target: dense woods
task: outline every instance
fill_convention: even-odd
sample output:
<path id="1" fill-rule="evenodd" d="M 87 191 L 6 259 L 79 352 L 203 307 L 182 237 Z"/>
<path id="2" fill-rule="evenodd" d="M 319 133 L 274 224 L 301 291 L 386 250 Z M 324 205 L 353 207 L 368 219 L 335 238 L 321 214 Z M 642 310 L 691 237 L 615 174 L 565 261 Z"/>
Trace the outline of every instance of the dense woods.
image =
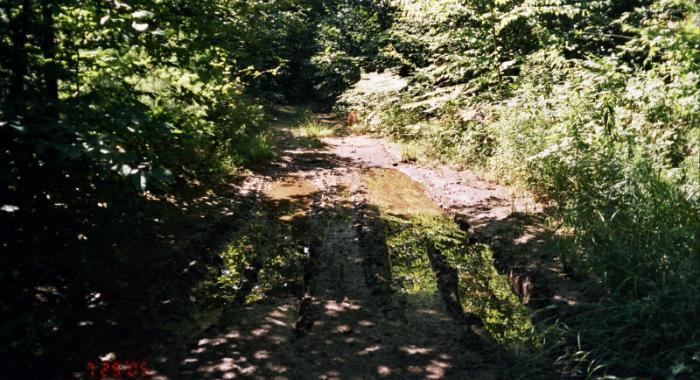
<path id="1" fill-rule="evenodd" d="M 598 302 L 576 305 L 534 325 L 538 343 L 526 349 L 522 366 L 548 364 L 570 377 L 635 376 L 646 378 L 690 379 L 700 375 L 700 6 L 694 0 L 273 0 L 134 1 L 4 0 L 0 9 L 0 217 L 2 252 L 0 256 L 0 360 L 14 373 L 31 373 L 30 378 L 60 378 L 83 352 L 65 362 L 59 357 L 71 340 L 74 307 L 98 290 L 126 291 L 125 279 L 110 275 L 136 255 L 148 265 L 147 253 L 167 228 L 158 225 L 163 216 L 178 219 L 169 199 L 188 199 L 222 184 L 230 174 L 270 160 L 274 153 L 268 130 L 278 105 L 307 104 L 342 115 L 357 115 L 353 130 L 385 136 L 400 143 L 405 161 L 452 163 L 475 171 L 495 182 L 531 192 L 548 205 L 547 218 L 565 238 L 557 249 L 557 259 L 567 277 L 586 280 L 586 289 Z M 366 73 L 379 73 L 399 85 L 369 93 L 355 85 Z"/>

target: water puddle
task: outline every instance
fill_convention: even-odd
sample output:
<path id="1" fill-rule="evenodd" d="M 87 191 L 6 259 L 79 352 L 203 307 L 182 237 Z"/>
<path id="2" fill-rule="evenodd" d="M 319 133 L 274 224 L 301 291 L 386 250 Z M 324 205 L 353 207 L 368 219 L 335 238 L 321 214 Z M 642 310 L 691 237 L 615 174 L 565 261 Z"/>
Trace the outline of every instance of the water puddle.
<path id="1" fill-rule="evenodd" d="M 445 291 L 445 283 L 441 290 L 436 277 L 435 259 L 428 256 L 428 245 L 440 255 L 447 267 L 445 272 L 456 272 L 454 292 L 458 293 L 459 304 L 465 313 L 478 316 L 491 336 L 500 343 L 517 347 L 534 342 L 533 326 L 526 309 L 511 289 L 507 277 L 498 273 L 494 265 L 492 250 L 486 245 L 469 245 L 467 232 L 462 230 L 428 198 L 422 186 L 403 173 L 393 169 L 371 168 L 363 171 L 363 180 L 368 189 L 369 201 L 380 209 L 380 219 L 384 222 L 391 265 L 392 287 L 414 299 L 430 299 L 429 295 Z"/>
<path id="2" fill-rule="evenodd" d="M 455 270 L 458 284 L 453 290 L 458 293 L 459 303 L 464 312 L 478 317 L 492 337 L 499 343 L 517 346 L 533 342 L 532 330 L 533 326 L 527 309 L 512 291 L 507 276 L 499 274 L 495 269 L 492 250 L 486 245 L 468 245 L 468 234 L 461 230 L 450 218 L 440 215 L 414 215 L 409 218 L 384 215 L 383 220 L 386 227 L 387 244 L 389 248 L 393 286 L 402 292 L 412 295 L 423 295 L 438 292 L 434 263 L 431 264 L 427 246 L 429 241 L 443 259 L 449 271 Z"/>
<path id="3" fill-rule="evenodd" d="M 230 238 L 229 242 L 221 253 L 223 264 L 219 270 L 205 286 L 209 289 L 204 292 L 212 295 L 212 302 L 220 304 L 244 304 L 274 296 L 299 295 L 303 286 L 304 268 L 309 258 L 308 245 L 309 236 L 307 215 L 318 189 L 308 181 L 295 176 L 287 176 L 270 183 L 263 192 L 260 205 L 250 218 L 241 222 L 237 231 Z"/>
<path id="4" fill-rule="evenodd" d="M 318 190 L 312 183 L 304 179 L 293 176 L 288 176 L 274 181 L 263 193 L 265 201 L 262 207 L 272 213 L 277 214 L 279 220 L 284 221 L 291 221 L 296 218 L 305 216 L 309 208 L 313 201 L 313 196 Z"/>
<path id="5" fill-rule="evenodd" d="M 368 189 L 370 201 L 390 214 L 403 216 L 418 215 L 439 215 L 443 213 L 426 194 L 422 186 L 408 176 L 397 170 L 381 168 L 368 168 L 363 171 L 363 180 Z"/>

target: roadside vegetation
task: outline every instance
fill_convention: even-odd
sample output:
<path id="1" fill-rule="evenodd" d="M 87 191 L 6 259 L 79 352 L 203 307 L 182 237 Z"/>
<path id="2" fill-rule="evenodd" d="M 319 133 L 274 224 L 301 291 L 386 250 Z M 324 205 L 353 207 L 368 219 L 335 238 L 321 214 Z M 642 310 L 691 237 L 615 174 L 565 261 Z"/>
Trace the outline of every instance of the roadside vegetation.
<path id="1" fill-rule="evenodd" d="M 694 1 L 561 2 L 535 1 L 468 1 L 439 0 L 402 2 L 378 55 L 400 69 L 384 74 L 408 85 L 371 96 L 355 87 L 343 95 L 340 106 L 361 114 L 356 130 L 381 134 L 402 142 L 405 159 L 441 160 L 477 170 L 493 180 L 527 189 L 551 205 L 553 224 L 573 239 L 573 246 L 557 254 L 569 277 L 590 279 L 595 285 L 599 301 L 591 305 L 574 305 L 572 310 L 542 326 L 557 337 L 551 343 L 572 347 L 555 353 L 557 362 L 581 375 L 652 376 L 662 378 L 689 378 L 698 375 L 700 287 L 700 259 L 698 233 L 700 226 L 700 10 Z"/>

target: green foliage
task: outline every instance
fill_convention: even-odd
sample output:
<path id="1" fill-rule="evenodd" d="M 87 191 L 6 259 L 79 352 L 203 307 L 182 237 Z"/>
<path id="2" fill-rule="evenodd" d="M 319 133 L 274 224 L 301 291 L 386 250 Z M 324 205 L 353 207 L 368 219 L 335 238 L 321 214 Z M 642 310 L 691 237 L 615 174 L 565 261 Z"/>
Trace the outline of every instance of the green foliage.
<path id="1" fill-rule="evenodd" d="M 390 50 L 410 75 L 408 87 L 392 95 L 361 101 L 351 94 L 343 97 L 347 107 L 358 109 L 364 124 L 357 128 L 390 136 L 410 146 L 410 155 L 452 161 L 476 168 L 502 182 L 525 186 L 554 206 L 554 214 L 573 233 L 574 249 L 560 253 L 565 270 L 596 280 L 605 290 L 601 302 L 562 322 L 564 343 L 560 348 L 575 346 L 577 354 L 563 355 L 557 364 L 576 367 L 572 372 L 593 376 L 612 374 L 681 378 L 697 374 L 698 323 L 700 258 L 697 232 L 700 228 L 700 76 L 698 5 L 691 1 L 604 2 L 478 1 L 429 0 L 402 2 L 392 28 Z M 624 331 L 625 339 L 613 331 Z"/>
<path id="2" fill-rule="evenodd" d="M 386 37 L 385 32 L 392 20 L 393 6 L 388 1 L 344 0 L 335 2 L 325 2 L 325 16 L 320 23 L 315 35 L 315 42 L 318 52 L 310 59 L 314 74 L 315 89 L 318 96 L 325 100 L 334 100 L 344 91 L 360 79 L 361 70 L 382 70 L 394 62 L 379 57 L 379 50 L 383 44 Z"/>
<path id="3" fill-rule="evenodd" d="M 321 139 L 323 138 L 332 136 L 339 132 L 338 126 L 319 120 L 319 118 L 307 111 L 303 116 L 299 124 L 295 126 L 293 131 L 295 136 L 300 137 L 299 142 L 304 145 L 314 148 L 317 148 L 323 145 Z"/>
<path id="4" fill-rule="evenodd" d="M 73 336 L 66 330 L 76 325 L 69 315 L 83 311 L 85 296 L 94 290 L 115 292 L 127 282 L 103 274 L 108 266 L 124 266 L 123 250 L 139 249 L 130 231 L 138 231 L 152 242 L 164 240 L 162 212 L 175 210 L 194 214 L 193 194 L 215 185 L 235 168 L 271 156 L 266 129 L 268 103 L 308 101 L 314 98 L 313 82 L 334 83 L 334 62 L 316 78 L 310 58 L 321 50 L 314 41 L 318 21 L 336 1 L 308 0 L 273 1 L 259 0 L 126 0 L 116 1 L 94 0 L 10 0 L 0 5 L 0 221 L 2 254 L 0 258 L 2 293 L 14 295 L 2 308 L 3 315 L 20 315 L 19 320 L 3 321 L 2 330 L 8 332 L 12 347 L 0 350 L 1 361 L 11 367 L 9 377 L 56 378 L 53 367 L 71 366 L 59 352 Z M 33 296 L 36 287 L 57 289 L 55 293 L 69 295 L 48 303 Z M 138 252 L 133 255 L 152 258 L 152 252 Z M 276 272 L 265 267 L 260 276 Z M 26 372 L 30 361 L 37 372 Z"/>
<path id="5" fill-rule="evenodd" d="M 313 57 L 311 63 L 317 70 L 317 82 L 315 89 L 323 99 L 333 99 L 339 95 L 351 85 L 359 80 L 361 71 L 354 59 L 343 52 L 325 50 L 324 52 Z"/>
<path id="6" fill-rule="evenodd" d="M 224 3 L 215 1 L 198 4 L 195 9 L 185 2 L 166 7 L 157 2 L 146 2 L 137 6 L 124 3 L 104 4 L 98 1 L 81 4 L 57 1 L 47 6 L 54 19 L 38 18 L 32 2 L 16 7 L 19 14 L 27 13 L 30 23 L 16 28 L 10 32 L 42 40 L 29 34 L 32 27 L 50 28 L 53 32 L 52 40 L 56 51 L 53 56 L 30 50 L 25 59 L 38 65 L 28 65 L 27 71 L 37 70 L 41 74 L 41 62 L 50 60 L 53 73 L 28 77 L 28 81 L 4 94 L 8 99 L 18 97 L 27 101 L 1 110 L 11 146 L 3 152 L 9 163 L 19 151 L 30 151 L 52 167 L 87 166 L 102 178 L 121 177 L 134 183 L 139 191 L 169 184 L 176 178 L 194 178 L 220 170 L 225 162 L 240 164 L 266 152 L 264 148 L 253 146 L 265 142 L 261 135 L 262 110 L 245 93 L 251 70 L 266 70 L 275 64 L 246 60 L 246 49 L 232 50 L 231 41 L 216 35 L 220 32 L 236 34 L 222 25 L 220 31 L 211 30 L 211 24 L 203 21 L 217 12 Z M 224 23 L 248 22 L 244 4 L 233 1 L 226 12 L 217 16 Z M 17 183 L 22 167 L 4 167 L 11 182 Z M 52 80 L 58 91 L 47 108 L 44 94 L 48 91 Z M 18 55 L 19 45 L 9 48 Z"/>

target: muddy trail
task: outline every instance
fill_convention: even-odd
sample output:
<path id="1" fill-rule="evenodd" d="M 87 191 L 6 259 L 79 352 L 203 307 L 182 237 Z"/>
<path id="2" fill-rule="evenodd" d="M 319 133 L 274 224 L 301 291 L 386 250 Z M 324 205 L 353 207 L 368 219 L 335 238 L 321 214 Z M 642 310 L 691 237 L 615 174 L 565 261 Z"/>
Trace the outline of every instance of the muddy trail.
<path id="1" fill-rule="evenodd" d="M 272 164 L 257 169 L 240 187 L 240 196 L 252 199 L 253 207 L 222 249 L 220 267 L 211 269 L 211 277 L 199 290 L 220 307 L 208 328 L 192 340 L 184 354 L 153 378 L 194 379 L 254 378 L 259 379 L 490 379 L 511 378 L 519 348 L 532 344 L 532 323 L 520 297 L 515 294 L 507 276 L 497 273 L 491 248 L 482 242 L 485 228 L 512 215 L 516 211 L 538 207 L 528 198 L 483 181 L 472 174 L 447 167 L 428 167 L 401 161 L 399 147 L 387 141 L 365 136 L 343 135 L 341 123 L 318 114 L 312 131 L 291 114 L 281 114 L 272 137 L 277 155 Z"/>

